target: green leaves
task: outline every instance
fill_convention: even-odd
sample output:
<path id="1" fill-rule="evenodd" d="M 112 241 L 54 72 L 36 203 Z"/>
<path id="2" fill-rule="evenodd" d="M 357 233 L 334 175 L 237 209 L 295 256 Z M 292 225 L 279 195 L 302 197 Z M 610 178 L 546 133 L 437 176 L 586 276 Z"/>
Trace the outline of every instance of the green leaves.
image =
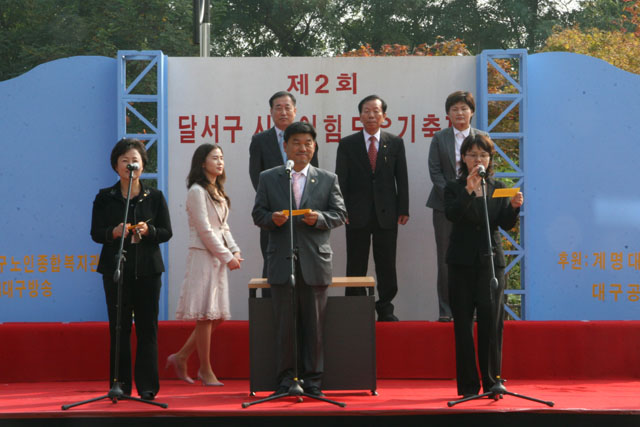
<path id="1" fill-rule="evenodd" d="M 198 48 L 191 43 L 191 3 L 184 1 L 152 0 L 111 0 L 107 2 L 94 0 L 3 0 L 0 7 L 0 58 L 0 81 L 15 77 L 42 63 L 56 59 L 78 55 L 96 55 L 114 57 L 118 50 L 129 49 L 133 50 L 158 49 L 169 55 L 181 56 L 197 54 Z"/>
<path id="2" fill-rule="evenodd" d="M 566 10 L 566 0 L 319 0 L 211 0 L 211 56 L 331 56 L 355 50 L 356 54 L 414 54 L 419 55 L 476 54 L 485 49 L 508 48 L 526 48 L 532 53 L 539 50 L 572 49 L 568 40 L 545 46 L 546 39 L 553 34 L 555 41 L 559 32 L 553 33 L 553 27 L 569 28 L 578 23 L 581 27 L 640 34 L 639 0 L 594 0 L 582 2 L 579 10 Z M 44 62 L 76 55 L 97 55 L 114 57 L 118 50 L 161 50 L 169 56 L 197 56 L 200 48 L 192 43 L 192 1 L 181 0 L 1 0 L 0 9 L 0 80 L 15 77 Z M 614 63 L 624 68 L 623 62 L 632 62 L 630 58 Z M 622 43 L 626 52 L 627 38 L 620 38 Z M 599 49 L 593 44 L 586 52 Z"/>

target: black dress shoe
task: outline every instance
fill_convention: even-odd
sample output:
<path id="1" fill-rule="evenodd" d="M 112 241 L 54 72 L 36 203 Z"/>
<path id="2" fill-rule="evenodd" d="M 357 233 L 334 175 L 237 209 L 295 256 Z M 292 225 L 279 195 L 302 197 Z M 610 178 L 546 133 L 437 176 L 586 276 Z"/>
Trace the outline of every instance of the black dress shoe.
<path id="1" fill-rule="evenodd" d="M 324 397 L 325 395 L 318 386 L 311 386 L 309 387 L 304 389 L 304 392 L 313 396 Z"/>
<path id="2" fill-rule="evenodd" d="M 285 386 L 280 386 L 269 396 L 274 396 L 279 395 L 288 394 L 289 390 L 289 387 Z"/>
<path id="3" fill-rule="evenodd" d="M 383 322 L 392 322 L 399 321 L 399 320 L 395 315 L 391 313 L 391 314 L 380 315 L 379 314 L 378 321 Z"/>
<path id="4" fill-rule="evenodd" d="M 154 400 L 155 397 L 153 392 L 145 391 L 147 392 L 142 392 L 140 395 L 141 399 L 146 400 Z"/>
<path id="5" fill-rule="evenodd" d="M 438 322 L 451 322 L 452 320 L 453 319 L 449 316 L 441 316 L 438 318 Z"/>

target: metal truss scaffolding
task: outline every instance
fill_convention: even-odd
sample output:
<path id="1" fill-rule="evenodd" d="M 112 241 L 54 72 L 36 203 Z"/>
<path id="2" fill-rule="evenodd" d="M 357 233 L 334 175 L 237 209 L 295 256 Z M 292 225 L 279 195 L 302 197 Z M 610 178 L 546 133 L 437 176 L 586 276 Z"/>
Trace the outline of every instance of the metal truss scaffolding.
<path id="1" fill-rule="evenodd" d="M 117 123 L 118 139 L 125 137 L 138 139 L 145 142 L 149 160 L 141 177 L 145 185 L 160 189 L 168 199 L 168 178 L 167 107 L 166 103 L 167 95 L 167 57 L 160 51 L 118 51 L 117 62 Z M 160 319 L 168 319 L 168 281 L 166 273 L 163 277 L 163 289 L 160 300 Z M 161 249 L 165 265 L 168 265 L 168 244 L 162 244 Z"/>
<path id="2" fill-rule="evenodd" d="M 511 50 L 485 50 L 477 58 L 477 84 L 478 102 L 476 108 L 477 127 L 489 133 L 496 146 L 500 158 L 494 160 L 500 171 L 495 174 L 496 178 L 505 180 L 515 187 L 524 188 L 524 153 L 523 148 L 526 141 L 527 119 L 527 51 L 523 49 Z M 525 206 L 524 204 L 520 214 L 519 236 L 500 230 L 507 246 L 505 252 L 509 261 L 505 271 L 519 275 L 519 286 L 513 285 L 517 280 L 510 281 L 505 292 L 505 310 L 515 320 L 526 319 L 525 304 L 526 299 L 525 268 L 525 237 L 524 232 Z"/>

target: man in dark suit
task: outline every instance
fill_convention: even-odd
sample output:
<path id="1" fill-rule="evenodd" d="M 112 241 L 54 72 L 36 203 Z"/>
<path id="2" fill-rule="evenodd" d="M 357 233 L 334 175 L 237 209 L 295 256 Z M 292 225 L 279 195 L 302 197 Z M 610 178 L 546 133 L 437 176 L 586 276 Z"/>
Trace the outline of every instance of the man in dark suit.
<path id="1" fill-rule="evenodd" d="M 278 91 L 269 99 L 270 113 L 275 126 L 253 136 L 250 144 L 249 173 L 255 191 L 258 187 L 259 177 L 262 171 L 285 164 L 287 159 L 283 143 L 283 132 L 294 120 L 296 116 L 296 99 L 291 93 L 284 91 Z M 268 243 L 268 231 L 261 229 L 260 236 L 261 251 L 263 256 L 263 269 L 262 278 L 267 276 L 267 261 L 266 250 Z M 317 148 L 311 161 L 312 165 L 318 167 Z"/>
<path id="2" fill-rule="evenodd" d="M 431 142 L 428 161 L 429 171 L 433 186 L 426 205 L 433 209 L 433 224 L 436 243 L 437 265 L 437 292 L 439 303 L 439 321 L 444 322 L 451 321 L 452 317 L 448 286 L 448 269 L 445 259 L 448 247 L 452 224 L 445 216 L 444 199 L 444 192 L 446 183 L 457 178 L 460 165 L 460 148 L 464 139 L 469 135 L 474 136 L 479 134 L 486 135 L 486 133 L 471 127 L 470 123 L 475 111 L 475 101 L 473 95 L 466 91 L 457 91 L 450 94 L 445 101 L 445 110 L 452 126 L 436 133 Z"/>
<path id="3" fill-rule="evenodd" d="M 302 339 L 299 344 L 301 365 L 299 374 L 305 392 L 322 397 L 321 384 L 323 369 L 323 327 L 328 285 L 332 283 L 332 250 L 330 244 L 330 230 L 345 223 L 346 211 L 336 175 L 310 165 L 316 146 L 316 132 L 312 125 L 297 121 L 286 128 L 284 135 L 284 146 L 288 159 L 294 162 L 291 179 L 293 184 L 293 209 L 309 209 L 304 215 L 291 216 L 282 212 L 289 209 L 289 177 L 284 165 L 261 172 L 252 213 L 254 223 L 269 233 L 267 253 L 268 257 L 267 279 L 271 286 L 273 310 L 276 328 L 277 394 L 287 393 L 294 378 L 293 330 L 292 287 L 289 282 L 291 271 L 290 248 L 290 226 L 288 221 L 293 221 L 294 247 L 297 251 L 295 263 L 295 293 L 298 309 L 299 335 Z"/>
<path id="4" fill-rule="evenodd" d="M 340 141 L 337 152 L 336 171 L 346 204 L 348 215 L 346 230 L 347 256 L 347 276 L 366 276 L 371 240 L 373 240 L 373 251 L 377 280 L 378 300 L 375 305 L 379 321 L 397 321 L 391 301 L 397 293 L 396 254 L 398 224 L 406 224 L 409 218 L 409 200 L 407 166 L 403 141 L 400 137 L 379 130 L 386 117 L 387 104 L 377 95 L 370 95 L 363 99 L 358 106 L 360 117 L 364 130 L 346 137 Z M 365 295 L 365 288 L 347 288 L 346 295 Z"/>

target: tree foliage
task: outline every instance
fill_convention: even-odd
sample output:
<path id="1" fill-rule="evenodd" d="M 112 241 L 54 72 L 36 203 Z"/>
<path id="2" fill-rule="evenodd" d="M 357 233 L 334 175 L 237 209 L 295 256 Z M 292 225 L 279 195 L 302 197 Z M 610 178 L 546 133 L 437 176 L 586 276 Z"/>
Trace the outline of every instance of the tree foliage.
<path id="1" fill-rule="evenodd" d="M 640 37 L 640 1 L 636 0 L 635 1 L 629 0 L 622 0 L 625 5 L 621 18 L 620 23 L 621 27 L 621 31 L 626 32 L 629 28 L 635 36 Z"/>
<path id="2" fill-rule="evenodd" d="M 464 41 L 472 53 L 478 53 L 484 49 L 523 48 L 533 51 L 541 46 L 555 25 L 567 23 L 570 17 L 568 1 L 558 0 L 402 0 L 390 2 L 369 0 L 352 2 L 353 9 L 358 10 L 358 14 L 344 22 L 342 35 L 345 45 L 345 51 L 354 50 L 368 42 L 376 52 L 384 45 L 400 44 L 409 46 L 410 52 L 422 43 L 432 44 L 439 38 L 447 40 L 459 39 Z"/>
<path id="3" fill-rule="evenodd" d="M 211 0 L 211 55 L 219 56 L 330 56 L 359 49 L 367 44 L 378 54 L 384 46 L 405 45 L 410 53 L 430 55 L 434 45 L 444 41 L 463 40 L 467 50 L 474 55 L 487 48 L 526 48 L 532 51 L 540 47 L 554 25 L 578 20 L 577 15 L 568 13 L 565 5 L 567 0 L 306 0 Z M 59 58 L 80 55 L 116 56 L 117 50 L 160 50 L 171 56 L 197 56 L 199 48 L 192 42 L 192 1 L 182 0 L 1 0 L 0 9 L 0 80 L 17 76 L 39 64 Z"/>
<path id="4" fill-rule="evenodd" d="M 378 51 L 373 48 L 368 43 L 348 52 L 338 55 L 345 57 L 360 57 L 383 56 L 466 56 L 471 55 L 465 43 L 458 39 L 452 40 L 445 40 L 439 37 L 436 42 L 431 45 L 425 43 L 421 44 L 411 50 L 408 45 L 394 44 L 392 45 L 388 44 L 382 45 Z"/>
<path id="5" fill-rule="evenodd" d="M 196 55 L 199 49 L 191 43 L 191 3 L 183 1 L 151 0 L 1 0 L 0 5 L 0 55 L 3 59 L 0 63 L 0 81 L 22 74 L 39 64 L 60 58 L 78 55 L 96 55 L 115 57 L 118 50 L 162 50 L 169 55 Z"/>
<path id="6" fill-rule="evenodd" d="M 596 18 L 591 9 L 585 11 L 585 15 L 579 20 L 583 25 L 596 24 L 600 27 L 586 27 L 577 25 L 571 28 L 556 28 L 553 34 L 548 38 L 542 51 L 565 51 L 583 54 L 602 59 L 621 69 L 635 73 L 640 74 L 640 0 L 602 0 L 588 3 L 595 11 L 607 11 L 606 22 Z"/>
<path id="7" fill-rule="evenodd" d="M 543 51 L 565 51 L 583 54 L 602 59 L 617 67 L 640 75 L 640 38 L 632 33 L 626 33 L 618 31 L 606 31 L 595 29 L 583 31 L 578 28 L 560 29 L 548 39 Z"/>
<path id="8" fill-rule="evenodd" d="M 486 10 L 486 17 L 491 24 L 489 31 L 498 31 L 497 37 L 503 41 L 502 48 L 525 48 L 532 53 L 542 46 L 555 25 L 566 25 L 568 18 L 567 2 L 555 0 L 494 0 L 487 3 Z"/>
<path id="9" fill-rule="evenodd" d="M 219 56 L 315 56 L 326 55 L 334 51 L 340 46 L 339 35 L 342 17 L 354 13 L 351 0 L 212 0 L 211 18 L 212 22 L 212 54 Z"/>
<path id="10" fill-rule="evenodd" d="M 609 31 L 624 29 L 629 33 L 638 31 L 637 3 L 623 0 L 594 0 L 582 1 L 578 10 L 571 10 L 568 5 L 576 2 L 567 0 L 216 0 L 211 0 L 211 54 L 215 56 L 330 56 L 354 52 L 382 55 L 409 54 L 422 55 L 445 54 L 476 54 L 485 49 L 524 48 L 532 52 L 542 48 L 553 27 L 570 28 L 575 25 Z M 0 9 L 0 80 L 17 76 L 39 64 L 59 58 L 77 55 L 99 55 L 113 57 L 118 50 L 160 50 L 171 56 L 197 56 L 199 49 L 193 42 L 192 1 L 182 0 L 1 0 Z M 623 11 L 623 7 L 636 7 L 635 11 Z"/>
<path id="11" fill-rule="evenodd" d="M 594 28 L 606 31 L 616 31 L 633 32 L 638 30 L 638 2 L 629 0 L 588 0 L 582 4 L 582 8 L 572 12 L 569 18 L 570 25 L 568 27 L 578 26 L 583 29 L 589 29 Z"/>

